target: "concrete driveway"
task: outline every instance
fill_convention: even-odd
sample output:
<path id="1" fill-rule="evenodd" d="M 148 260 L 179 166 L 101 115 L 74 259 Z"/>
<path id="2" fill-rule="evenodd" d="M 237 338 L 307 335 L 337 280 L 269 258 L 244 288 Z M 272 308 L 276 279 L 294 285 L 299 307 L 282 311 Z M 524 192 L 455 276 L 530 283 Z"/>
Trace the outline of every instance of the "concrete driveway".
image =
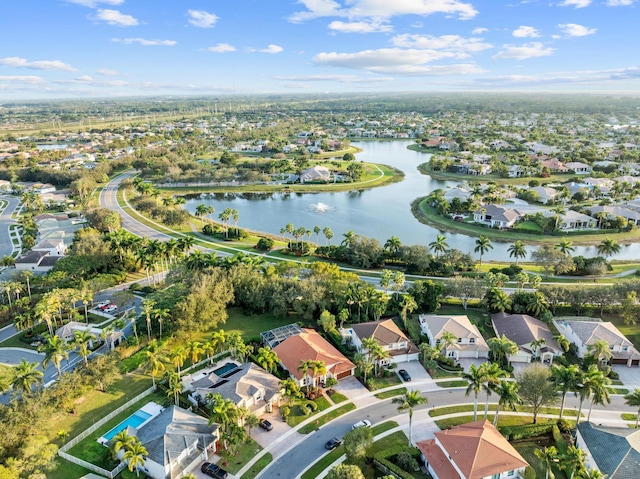
<path id="1" fill-rule="evenodd" d="M 273 425 L 273 429 L 270 431 L 266 431 L 259 427 L 252 428 L 251 433 L 252 438 L 262 447 L 266 448 L 272 444 L 276 438 L 278 438 L 292 429 L 282 418 L 278 408 L 274 408 L 274 412 L 265 414 L 259 417 L 262 419 L 266 419 Z"/>
<path id="2" fill-rule="evenodd" d="M 463 367 L 465 372 L 469 372 L 470 368 L 472 364 L 478 367 L 483 363 L 488 361 L 488 359 L 482 358 L 474 359 L 476 358 L 463 358 L 458 361 L 462 367 Z"/>
<path id="3" fill-rule="evenodd" d="M 418 381 L 431 380 L 430 376 L 419 361 L 411 361 L 405 362 L 397 363 L 397 368 L 393 370 L 396 374 L 401 369 L 406 370 L 409 374 L 413 382 L 414 381 Z"/>
<path id="4" fill-rule="evenodd" d="M 612 370 L 618 373 L 620 379 L 623 383 L 625 387 L 631 391 L 635 388 L 640 388 L 640 367 L 635 366 L 633 367 L 629 367 L 622 365 L 612 365 Z"/>

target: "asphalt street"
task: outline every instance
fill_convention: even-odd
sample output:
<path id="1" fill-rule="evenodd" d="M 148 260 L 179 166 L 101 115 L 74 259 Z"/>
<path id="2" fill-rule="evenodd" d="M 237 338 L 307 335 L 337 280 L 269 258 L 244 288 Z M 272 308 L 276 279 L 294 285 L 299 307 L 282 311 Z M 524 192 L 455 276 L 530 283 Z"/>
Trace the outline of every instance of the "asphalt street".
<path id="1" fill-rule="evenodd" d="M 0 215 L 0 257 L 11 255 L 14 249 L 9 229 L 11 225 L 17 223 L 11 216 L 20 203 L 20 198 L 13 196 L 1 196 L 0 199 L 8 202 L 7 206 Z"/>

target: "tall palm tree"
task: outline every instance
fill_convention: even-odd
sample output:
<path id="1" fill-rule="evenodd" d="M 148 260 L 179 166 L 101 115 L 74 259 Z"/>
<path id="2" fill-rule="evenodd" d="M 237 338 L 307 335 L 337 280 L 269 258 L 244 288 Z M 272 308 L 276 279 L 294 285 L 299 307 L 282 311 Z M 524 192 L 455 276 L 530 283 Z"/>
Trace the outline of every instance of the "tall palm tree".
<path id="1" fill-rule="evenodd" d="M 151 341 L 151 317 L 155 308 L 156 304 L 154 300 L 149 298 L 145 298 L 142 302 L 142 313 L 145 317 L 146 321 L 148 336 L 148 341 Z"/>
<path id="2" fill-rule="evenodd" d="M 163 358 L 161 354 L 161 350 L 156 340 L 153 340 L 149 342 L 147 347 L 144 353 L 146 360 L 146 367 L 151 371 L 152 377 L 152 382 L 154 390 L 156 389 L 156 384 L 155 379 L 156 375 L 164 371 L 165 370 L 165 366 L 163 362 Z"/>
<path id="3" fill-rule="evenodd" d="M 44 352 L 45 356 L 42 362 L 43 368 L 46 368 L 49 363 L 53 363 L 57 370 L 59 377 L 61 374 L 61 364 L 63 359 L 69 359 L 69 352 L 70 348 L 67 342 L 59 336 L 50 336 L 45 336 L 45 342 L 37 348 L 39 352 Z"/>
<path id="4" fill-rule="evenodd" d="M 391 258 L 396 258 L 401 248 L 402 244 L 399 238 L 395 236 L 391 236 L 384 244 L 384 248 L 389 254 Z"/>
<path id="5" fill-rule="evenodd" d="M 603 255 L 607 257 L 611 256 L 620 252 L 621 247 L 614 239 L 606 238 L 598 245 L 597 250 L 599 255 Z"/>
<path id="6" fill-rule="evenodd" d="M 591 344 L 587 348 L 590 355 L 602 362 L 608 361 L 612 357 L 612 353 L 609 344 L 604 340 L 600 339 L 595 341 Z"/>
<path id="7" fill-rule="evenodd" d="M 568 352 L 570 348 L 570 342 L 564 335 L 560 334 L 558 335 L 554 335 L 553 338 L 563 350 L 564 352 Z"/>
<path id="8" fill-rule="evenodd" d="M 180 377 L 178 373 L 171 371 L 167 371 L 167 378 L 168 382 L 167 395 L 169 396 L 173 395 L 174 399 L 174 403 L 177 407 L 179 404 L 179 397 L 183 390 L 183 384 Z"/>
<path id="9" fill-rule="evenodd" d="M 552 465 L 558 463 L 559 459 L 558 452 L 555 446 L 550 446 L 543 449 L 538 449 L 534 450 L 535 456 L 539 459 L 545 464 L 546 474 L 546 479 L 554 479 L 555 476 L 552 470 Z"/>
<path id="10" fill-rule="evenodd" d="M 561 365 L 553 365 L 551 368 L 551 379 L 557 390 L 561 392 L 561 406 L 559 415 L 559 419 L 562 420 L 566 396 L 568 392 L 572 392 L 577 393 L 581 379 L 580 368 L 576 365 L 571 365 L 567 366 Z"/>
<path id="11" fill-rule="evenodd" d="M 497 363 L 493 363 L 485 362 L 479 367 L 484 369 L 483 373 L 484 379 L 483 388 L 486 393 L 486 398 L 484 415 L 484 419 L 487 419 L 489 404 L 489 398 L 491 393 L 502 378 L 506 377 L 508 375 L 506 371 L 502 370 Z"/>
<path id="12" fill-rule="evenodd" d="M 267 346 L 268 347 L 262 347 L 258 349 L 258 353 L 256 361 L 259 365 L 269 372 L 273 372 L 277 366 L 279 362 L 277 355 L 271 348 Z"/>
<path id="13" fill-rule="evenodd" d="M 560 463 L 564 466 L 565 470 L 569 470 L 571 471 L 569 479 L 573 479 L 576 472 L 580 472 L 584 467 L 584 463 L 586 458 L 586 454 L 580 447 L 569 445 L 565 453 L 559 457 Z"/>
<path id="14" fill-rule="evenodd" d="M 404 329 L 408 331 L 407 318 L 407 313 L 411 313 L 416 310 L 418 306 L 415 300 L 412 295 L 406 294 L 401 297 L 401 316 L 403 321 Z"/>
<path id="15" fill-rule="evenodd" d="M 630 406 L 637 407 L 638 409 L 635 426 L 636 430 L 640 421 L 640 389 L 635 387 L 634 391 L 629 393 L 624 396 L 625 403 Z"/>
<path id="16" fill-rule="evenodd" d="M 98 338 L 88 330 L 75 330 L 74 333 L 74 339 L 73 343 L 78 347 L 78 353 L 83 359 L 85 366 L 89 365 L 88 364 L 88 357 L 90 353 L 90 349 L 88 349 L 92 346 L 92 342 Z"/>
<path id="17" fill-rule="evenodd" d="M 126 449 L 122 459 L 127 462 L 127 467 L 130 472 L 136 471 L 136 474 L 139 478 L 139 469 L 144 466 L 146 458 L 149 455 L 146 449 L 137 439 L 129 445 Z"/>
<path id="18" fill-rule="evenodd" d="M 567 256 L 576 249 L 572 246 L 573 245 L 572 241 L 569 240 L 565 238 L 563 238 L 560 242 L 554 245 L 555 249 L 556 249 L 561 252 L 564 256 Z"/>
<path id="19" fill-rule="evenodd" d="M 579 382 L 577 386 L 577 392 L 579 396 L 579 404 L 576 422 L 576 424 L 579 424 L 581 417 L 581 413 L 584 400 L 590 398 L 593 390 L 594 384 L 598 382 L 602 373 L 595 364 L 591 364 L 587 370 L 588 371 L 581 371 Z"/>
<path id="20" fill-rule="evenodd" d="M 289 406 L 293 406 L 295 400 L 301 398 L 302 394 L 298 384 L 293 378 L 289 377 L 279 382 L 280 393 L 281 397 L 287 399 Z"/>
<path id="21" fill-rule="evenodd" d="M 439 259 L 440 255 L 445 253 L 449 247 L 445 237 L 442 235 L 437 235 L 435 241 L 429 243 L 429 249 L 435 253 L 437 259 Z"/>
<path id="22" fill-rule="evenodd" d="M 201 356 L 204 352 L 202 345 L 199 341 L 189 341 L 186 345 L 186 353 L 190 360 L 192 365 L 195 365 L 199 360 Z"/>
<path id="23" fill-rule="evenodd" d="M 445 330 L 442 333 L 439 339 L 439 344 L 441 347 L 443 352 L 443 356 L 447 357 L 447 351 L 450 346 L 452 346 L 458 342 L 458 338 L 455 334 Z"/>
<path id="24" fill-rule="evenodd" d="M 605 405 L 610 403 L 610 391 L 611 379 L 607 377 L 603 371 L 598 370 L 599 374 L 593 376 L 590 383 L 591 397 L 591 402 L 587 419 L 587 421 L 590 421 L 591 412 L 594 404 L 601 405 Z"/>
<path id="25" fill-rule="evenodd" d="M 520 258 L 526 258 L 527 255 L 525 243 L 521 240 L 517 240 L 516 242 L 511 245 L 508 249 L 509 255 L 511 257 L 515 257 L 517 266 Z"/>
<path id="26" fill-rule="evenodd" d="M 494 417 L 493 425 L 497 427 L 499 413 L 501 408 L 513 410 L 515 411 L 517 406 L 521 401 L 518 394 L 519 384 L 513 381 L 501 380 L 494 388 L 494 390 L 499 397 L 498 405 Z"/>
<path id="27" fill-rule="evenodd" d="M 113 460 L 117 459 L 118 455 L 121 450 L 125 450 L 135 441 L 136 437 L 129 435 L 126 428 L 116 434 L 109 442 L 110 448 L 112 452 Z"/>
<path id="28" fill-rule="evenodd" d="M 485 370 L 481 366 L 477 368 L 474 363 L 470 367 L 469 371 L 462 374 L 462 378 L 468 381 L 469 383 L 465 392 L 466 397 L 473 391 L 474 395 L 474 408 L 473 421 L 475 422 L 477 419 L 477 411 L 478 395 L 482 388 L 485 381 L 485 376 L 484 378 Z"/>
<path id="29" fill-rule="evenodd" d="M 212 340 L 217 348 L 219 348 L 220 352 L 222 352 L 227 342 L 227 338 L 224 330 L 222 329 L 215 331 L 212 335 Z"/>
<path id="30" fill-rule="evenodd" d="M 401 412 L 408 410 L 409 414 L 409 439 L 408 444 L 410 448 L 412 444 L 412 423 L 413 411 L 416 406 L 423 404 L 427 404 L 428 399 L 421 394 L 423 393 L 417 390 L 411 390 L 413 391 L 408 391 L 402 396 L 393 398 L 392 402 L 398 404 L 398 411 Z"/>
<path id="31" fill-rule="evenodd" d="M 367 383 L 367 375 L 372 372 L 374 367 L 367 354 L 363 353 L 356 353 L 354 356 L 354 362 L 357 368 L 363 376 L 363 381 L 366 386 Z"/>
<path id="32" fill-rule="evenodd" d="M 177 347 L 177 348 L 169 352 L 168 357 L 170 361 L 177 370 L 178 375 L 180 375 L 180 370 L 183 365 L 187 355 L 183 347 Z"/>
<path id="33" fill-rule="evenodd" d="M 518 347 L 516 343 L 508 338 L 503 334 L 502 337 L 491 338 L 486 342 L 489 347 L 494 361 L 498 361 L 499 363 L 508 362 L 508 357 L 518 352 Z"/>
<path id="34" fill-rule="evenodd" d="M 10 383 L 15 393 L 20 393 L 29 395 L 32 391 L 34 387 L 43 383 L 43 372 L 38 369 L 38 362 L 31 363 L 22 358 L 20 363 L 12 368 L 10 372 Z"/>
<path id="35" fill-rule="evenodd" d="M 475 245 L 474 252 L 480 253 L 480 258 L 479 265 L 481 269 L 483 255 L 491 249 L 494 249 L 489 238 L 483 235 L 482 235 L 475 241 Z"/>

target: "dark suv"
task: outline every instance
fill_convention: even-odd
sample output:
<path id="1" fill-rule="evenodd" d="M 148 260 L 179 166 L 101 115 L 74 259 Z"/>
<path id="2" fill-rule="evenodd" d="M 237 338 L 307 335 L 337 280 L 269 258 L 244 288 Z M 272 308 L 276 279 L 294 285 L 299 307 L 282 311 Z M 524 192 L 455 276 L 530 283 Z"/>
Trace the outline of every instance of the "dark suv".
<path id="1" fill-rule="evenodd" d="M 205 462 L 201 467 L 201 472 L 215 479 L 224 479 L 228 477 L 228 472 L 216 465 L 208 462 Z"/>
<path id="2" fill-rule="evenodd" d="M 265 419 L 261 419 L 259 422 L 259 427 L 260 427 L 266 431 L 270 431 L 273 429 L 273 425 L 267 420 Z"/>

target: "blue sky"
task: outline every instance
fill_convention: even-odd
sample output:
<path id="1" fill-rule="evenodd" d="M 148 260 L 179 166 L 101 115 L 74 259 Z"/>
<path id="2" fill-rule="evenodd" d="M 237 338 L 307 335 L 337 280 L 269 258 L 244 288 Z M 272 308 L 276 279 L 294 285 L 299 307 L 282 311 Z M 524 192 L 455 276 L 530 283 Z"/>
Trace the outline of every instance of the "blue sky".
<path id="1" fill-rule="evenodd" d="M 640 65 L 637 34 L 640 17 L 640 0 L 4 0 L 0 20 L 0 100 L 43 98 L 80 98 L 114 96 L 258 94 L 263 93 L 485 91 L 640 92 Z"/>

